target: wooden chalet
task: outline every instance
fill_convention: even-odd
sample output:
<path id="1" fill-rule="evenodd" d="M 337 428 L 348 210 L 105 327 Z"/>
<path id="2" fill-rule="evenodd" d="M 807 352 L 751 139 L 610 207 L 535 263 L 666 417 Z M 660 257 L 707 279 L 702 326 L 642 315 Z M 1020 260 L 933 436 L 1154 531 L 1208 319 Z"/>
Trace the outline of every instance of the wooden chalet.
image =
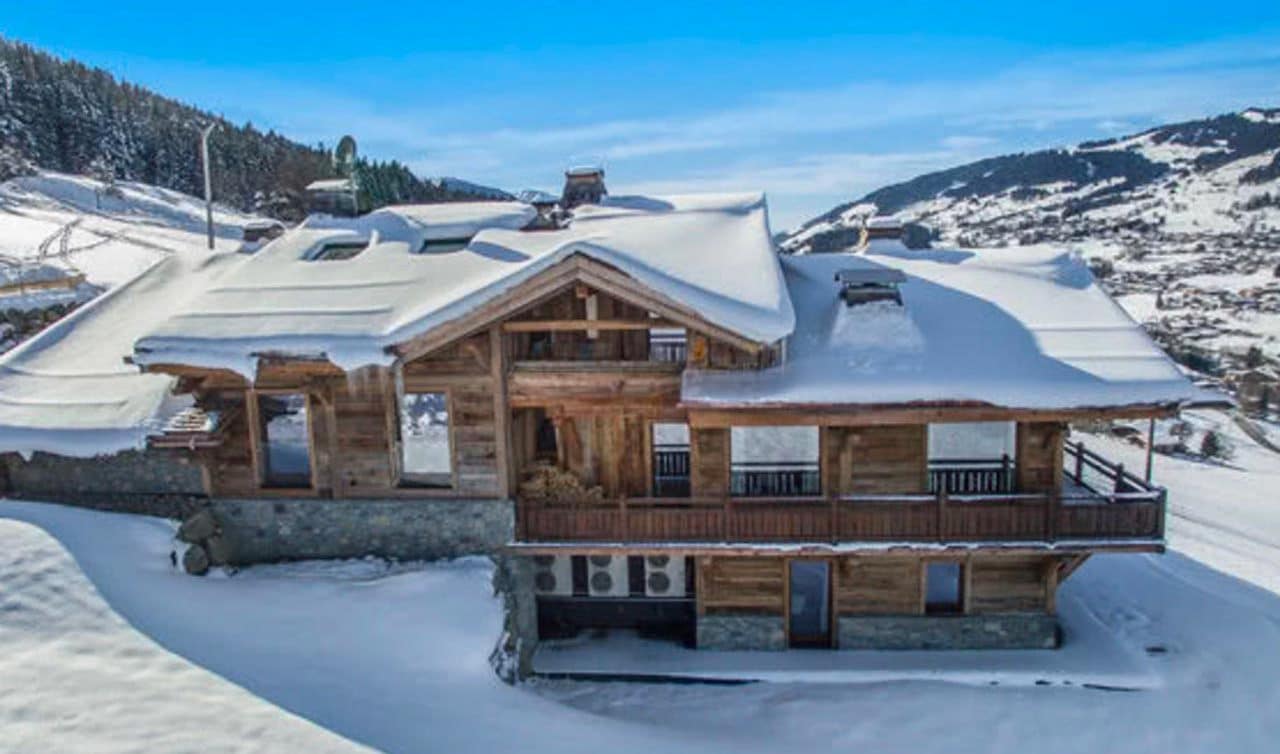
<path id="1" fill-rule="evenodd" d="M 859 252 L 780 260 L 772 246 L 763 199 L 759 196 L 618 198 L 578 207 L 565 228 L 522 230 L 534 212 L 490 203 L 461 218 L 466 209 L 393 208 L 320 228 L 305 224 L 245 259 L 136 342 L 132 359 L 148 373 L 170 375 L 196 405 L 151 439 L 199 463 L 207 497 L 332 512 L 377 502 L 391 525 L 453 500 L 461 517 L 499 510 L 510 519 L 499 550 L 511 563 L 542 640 L 589 627 L 629 628 L 669 635 L 712 648 L 1048 647 L 1056 645 L 1055 598 L 1060 585 L 1095 552 L 1161 552 L 1167 496 L 1144 469 L 1124 469 L 1068 435 L 1071 421 L 1169 417 L 1196 394 L 1177 371 L 1070 258 L 906 251 L 882 230 Z M 297 526 L 279 538 L 308 536 Z"/>

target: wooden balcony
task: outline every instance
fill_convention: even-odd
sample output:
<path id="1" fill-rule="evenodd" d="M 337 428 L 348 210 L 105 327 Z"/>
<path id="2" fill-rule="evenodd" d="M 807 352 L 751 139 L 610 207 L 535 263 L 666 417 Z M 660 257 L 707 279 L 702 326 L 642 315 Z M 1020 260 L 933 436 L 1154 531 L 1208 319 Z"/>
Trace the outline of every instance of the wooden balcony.
<path id="1" fill-rule="evenodd" d="M 524 542 L 608 542 L 771 543 L 1051 543 L 1055 542 L 1159 544 L 1162 540 L 1166 493 L 1078 444 L 1066 444 L 1065 477 L 1062 492 L 1020 493 L 1007 488 L 1013 484 L 1005 462 L 994 461 L 975 476 L 973 464 L 933 475 L 932 494 L 764 497 L 736 495 L 724 498 L 665 497 L 621 499 L 587 507 L 521 500 L 518 506 L 519 538 Z M 967 485 L 996 490 L 954 494 L 948 490 Z M 680 469 L 679 461 L 666 460 L 664 469 Z"/>

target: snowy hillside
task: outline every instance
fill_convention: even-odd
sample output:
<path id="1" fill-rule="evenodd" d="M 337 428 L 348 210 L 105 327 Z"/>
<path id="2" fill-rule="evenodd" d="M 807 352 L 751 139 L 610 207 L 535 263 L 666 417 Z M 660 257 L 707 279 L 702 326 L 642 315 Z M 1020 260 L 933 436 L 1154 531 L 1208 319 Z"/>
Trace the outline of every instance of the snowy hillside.
<path id="1" fill-rule="evenodd" d="M 857 229 L 868 214 L 895 214 L 928 226 L 943 243 L 968 247 L 1053 243 L 1080 248 L 1125 307 L 1173 349 L 1202 349 L 1205 353 L 1240 352 L 1256 344 L 1272 357 L 1280 355 L 1280 282 L 1274 274 L 1280 259 L 1280 109 L 1250 109 L 1243 112 L 1156 128 L 1136 135 L 1064 149 L 998 157 L 926 175 L 879 190 L 813 220 L 783 241 L 783 249 L 794 252 L 840 250 L 856 243 Z"/>
<path id="2" fill-rule="evenodd" d="M 204 201 L 178 192 L 133 182 L 116 182 L 109 185 L 86 177 L 46 171 L 0 183 L 0 318 L 0 351 L 6 350 L 80 304 L 137 275 L 167 255 L 205 251 L 206 247 Z M 240 249 L 244 225 L 258 218 L 214 204 L 215 246 L 222 251 Z"/>

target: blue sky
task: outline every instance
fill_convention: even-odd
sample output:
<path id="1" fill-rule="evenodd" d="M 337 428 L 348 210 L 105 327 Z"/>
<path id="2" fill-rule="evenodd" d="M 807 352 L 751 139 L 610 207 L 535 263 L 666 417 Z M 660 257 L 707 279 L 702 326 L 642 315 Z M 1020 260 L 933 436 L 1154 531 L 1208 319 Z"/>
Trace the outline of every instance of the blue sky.
<path id="1" fill-rule="evenodd" d="M 367 156 L 402 159 L 423 175 L 453 175 L 514 190 L 533 186 L 558 191 L 561 169 L 583 159 L 603 160 L 612 192 L 763 189 L 769 193 L 774 228 L 783 229 L 884 184 L 985 156 L 1110 136 L 1163 122 L 1261 105 L 1280 106 L 1280 3 L 1239 1 L 1226 5 L 1175 2 L 981 3 L 761 3 L 464 2 L 222 2 L 199 3 L 0 1 L 0 33 L 91 64 L 178 98 L 304 141 L 333 143 L 344 133 L 354 133 Z"/>

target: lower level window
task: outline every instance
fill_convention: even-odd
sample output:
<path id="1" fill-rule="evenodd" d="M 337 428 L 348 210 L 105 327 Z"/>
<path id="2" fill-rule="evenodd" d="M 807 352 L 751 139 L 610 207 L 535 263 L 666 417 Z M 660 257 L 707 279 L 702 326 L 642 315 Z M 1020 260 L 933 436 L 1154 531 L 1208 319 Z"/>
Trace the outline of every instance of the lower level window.
<path id="1" fill-rule="evenodd" d="M 408 484 L 437 487 L 452 487 L 452 460 L 447 393 L 441 392 L 421 392 L 417 393 L 405 393 L 402 397 L 400 409 L 402 480 Z"/>
<path id="2" fill-rule="evenodd" d="M 261 424 L 261 444 L 263 484 L 268 487 L 305 488 L 311 486 L 311 468 L 307 405 L 307 397 L 303 394 L 258 395 L 258 407 Z"/>
<path id="3" fill-rule="evenodd" d="M 926 614 L 944 614 L 959 613 L 963 611 L 962 565 L 958 562 L 930 562 L 926 564 Z"/>

